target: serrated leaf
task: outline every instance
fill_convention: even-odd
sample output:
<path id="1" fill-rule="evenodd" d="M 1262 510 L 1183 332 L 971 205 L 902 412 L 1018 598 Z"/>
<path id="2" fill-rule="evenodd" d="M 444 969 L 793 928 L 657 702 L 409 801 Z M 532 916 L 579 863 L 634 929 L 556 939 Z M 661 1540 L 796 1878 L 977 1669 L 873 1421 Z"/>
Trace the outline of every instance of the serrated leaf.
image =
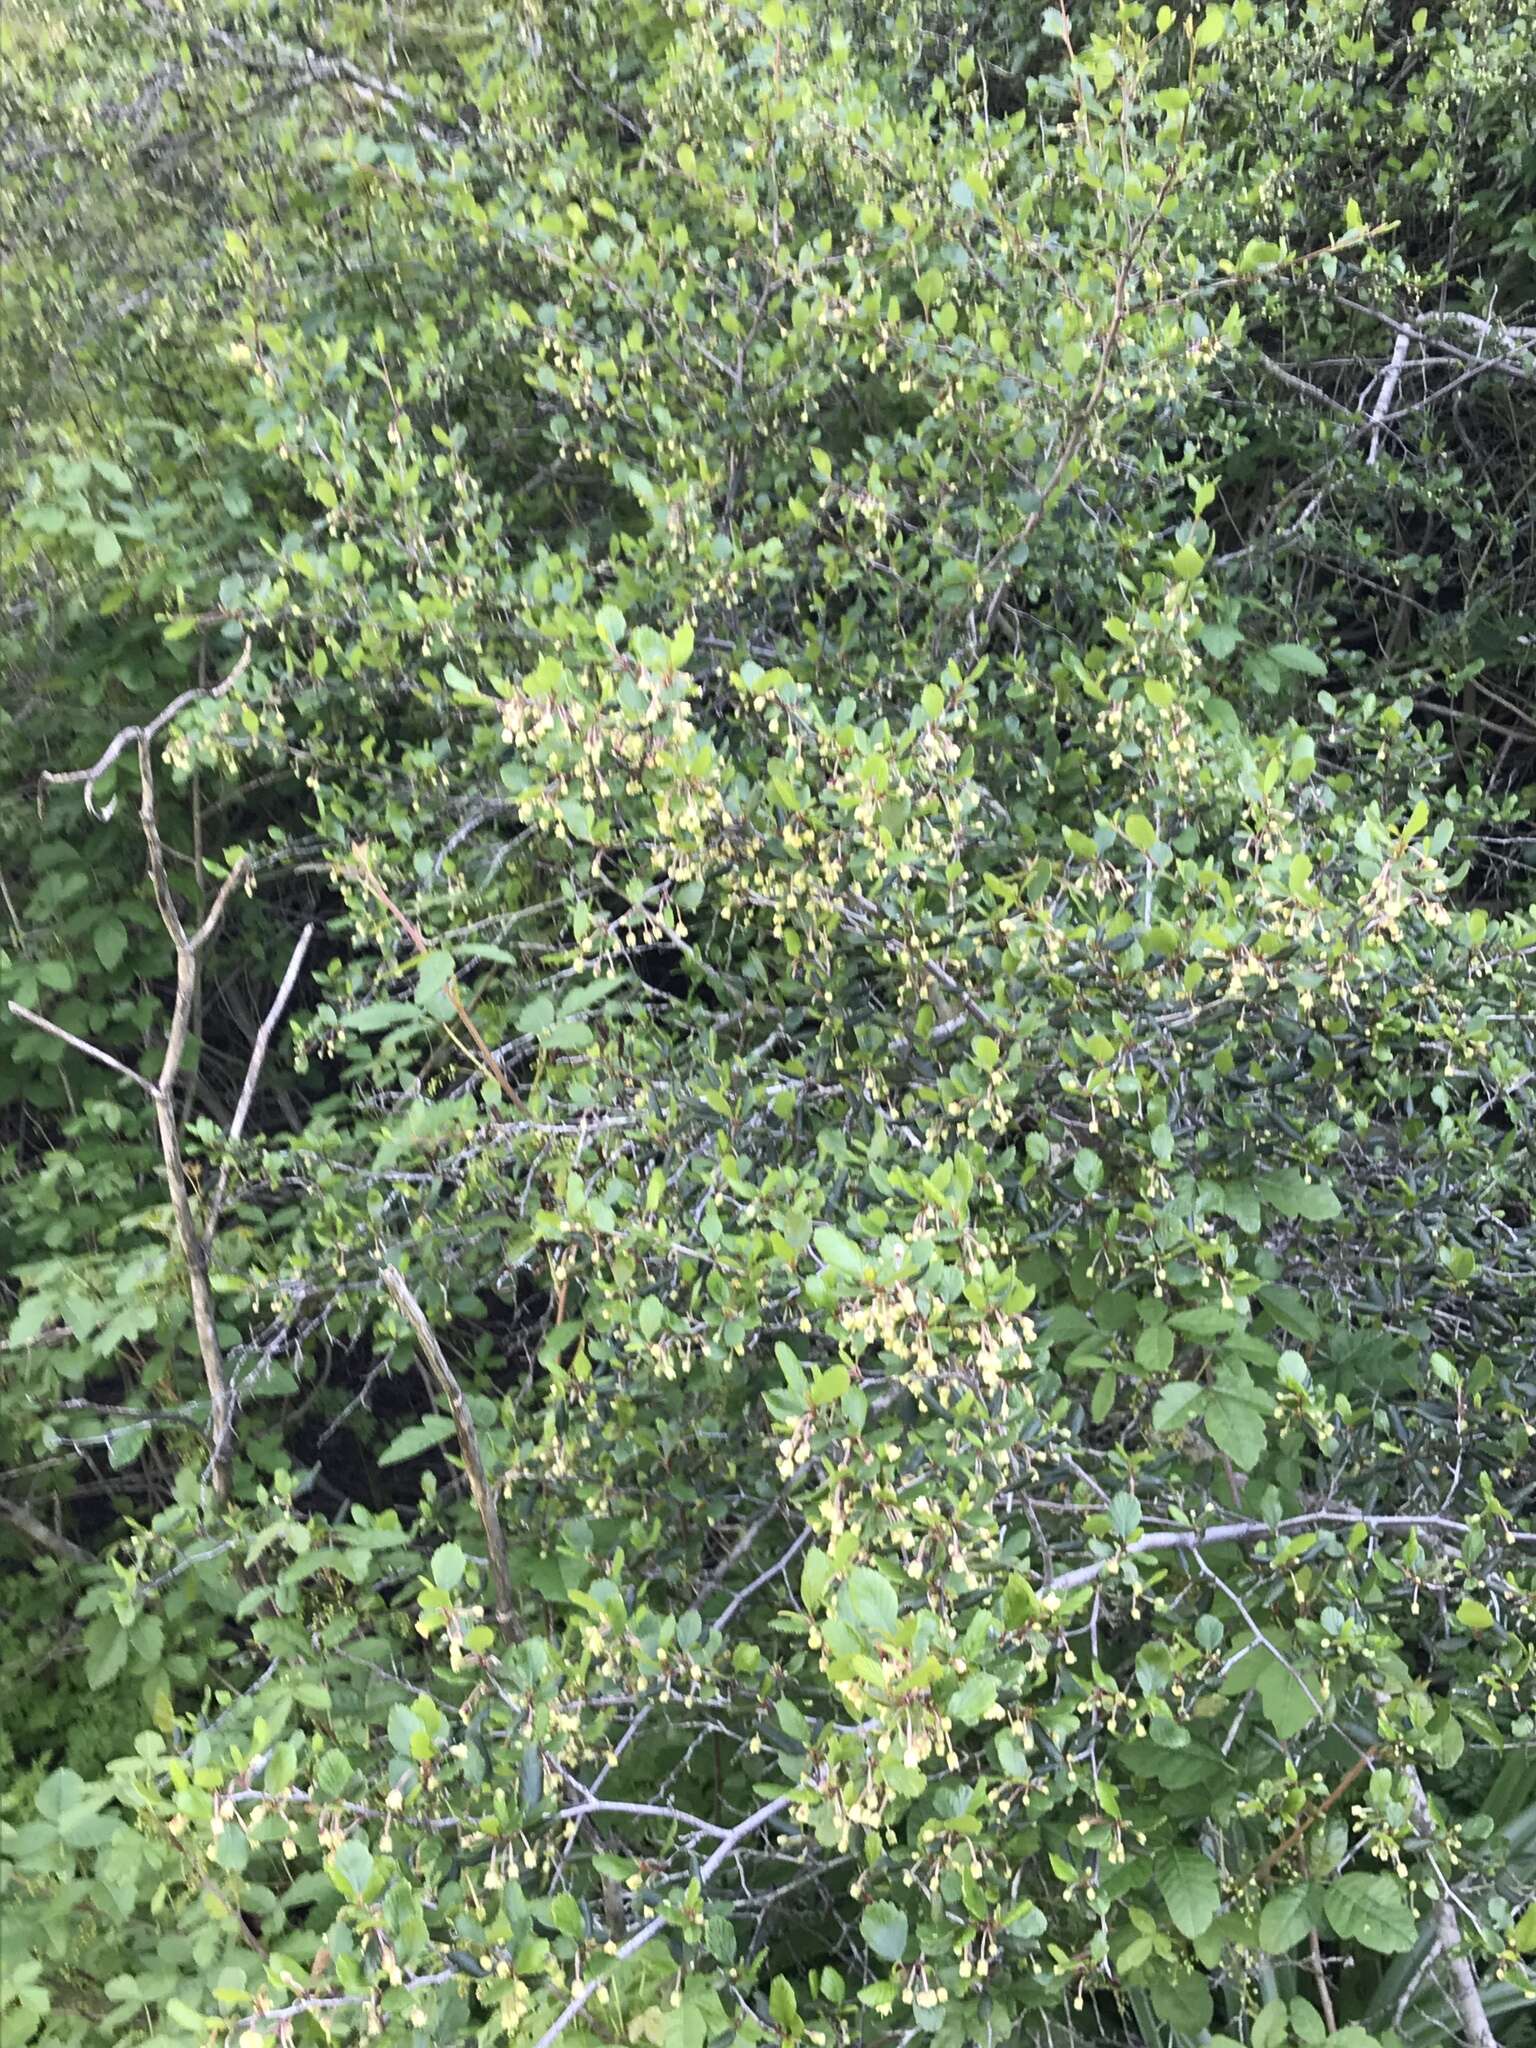
<path id="1" fill-rule="evenodd" d="M 1217 1871 L 1209 1859 L 1197 1851 L 1178 1849 L 1157 1858 L 1157 1882 L 1164 1904 L 1175 1927 L 1189 1939 L 1197 1938 L 1209 1928 L 1220 1908 L 1220 1887 Z"/>
<path id="2" fill-rule="evenodd" d="M 1401 1882 L 1387 1872 L 1351 1873 L 1334 1880 L 1326 1889 L 1324 1907 L 1328 1922 L 1339 1937 L 1381 1954 L 1400 1954 L 1412 1948 L 1418 1937 L 1417 1921 Z"/>
<path id="3" fill-rule="evenodd" d="M 966 1678 L 949 1700 L 947 1710 L 952 1719 L 967 1727 L 977 1725 L 997 1702 L 998 1686 L 997 1679 L 989 1674 L 973 1673 Z"/>
<path id="4" fill-rule="evenodd" d="M 807 1551 L 801 1572 L 801 1599 L 808 1611 L 814 1613 L 819 1611 L 834 1572 L 832 1561 L 825 1551 L 814 1547 Z"/>
<path id="5" fill-rule="evenodd" d="M 354 1898 L 361 1899 L 365 1896 L 374 1868 L 374 1858 L 366 1842 L 354 1835 L 341 1844 L 332 1858 L 335 1873 L 344 1881 L 344 1887 Z"/>
<path id="6" fill-rule="evenodd" d="M 861 1915 L 860 1928 L 865 1942 L 875 1954 L 885 1961 L 894 1963 L 902 1958 L 907 1944 L 909 1929 L 906 1914 L 894 1905 L 884 1901 L 875 1901 Z"/>
<path id="7" fill-rule="evenodd" d="M 1162 1432 L 1185 1426 L 1202 1412 L 1207 1389 L 1193 1382 L 1177 1381 L 1164 1388 L 1158 1396 L 1153 1413 L 1153 1428 Z"/>
<path id="8" fill-rule="evenodd" d="M 1263 1711 L 1273 1730 L 1284 1741 L 1291 1741 L 1317 1718 L 1316 1691 L 1313 1674 L 1298 1666 L 1295 1670 L 1275 1657 L 1270 1657 L 1258 1679 L 1257 1687 Z"/>
<path id="9" fill-rule="evenodd" d="M 1218 1386 L 1209 1390 L 1202 1415 L 1205 1428 L 1215 1445 L 1244 1471 L 1251 1471 L 1262 1459 L 1266 1446 L 1266 1432 L 1263 1418 L 1249 1399 Z"/>
<path id="10" fill-rule="evenodd" d="M 1135 1363 L 1142 1369 L 1150 1373 L 1163 1372 L 1172 1362 L 1175 1351 L 1175 1340 L 1172 1332 L 1165 1324 L 1153 1324 L 1143 1329 L 1138 1336 L 1134 1350 Z"/>
<path id="11" fill-rule="evenodd" d="M 895 1588 L 881 1573 L 867 1566 L 858 1566 L 851 1571 L 844 1586 L 840 1604 L 856 1625 L 874 1635 L 887 1638 L 896 1631 L 899 1615 L 899 1604 Z"/>

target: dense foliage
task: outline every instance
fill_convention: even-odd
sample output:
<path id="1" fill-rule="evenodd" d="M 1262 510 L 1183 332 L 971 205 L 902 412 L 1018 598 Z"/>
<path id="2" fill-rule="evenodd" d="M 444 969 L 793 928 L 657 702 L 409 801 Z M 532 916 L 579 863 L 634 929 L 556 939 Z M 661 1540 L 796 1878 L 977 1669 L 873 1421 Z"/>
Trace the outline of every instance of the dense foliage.
<path id="1" fill-rule="evenodd" d="M 512 0 L 509 6 L 13 0 L 0 21 L 0 657 L 0 1246 L 1 2028 L 14 2044 L 885 2043 L 1393 2048 L 1536 2043 L 1536 917 L 1536 20 L 1527 0 L 1235 0 L 1200 10 L 962 0 Z"/>

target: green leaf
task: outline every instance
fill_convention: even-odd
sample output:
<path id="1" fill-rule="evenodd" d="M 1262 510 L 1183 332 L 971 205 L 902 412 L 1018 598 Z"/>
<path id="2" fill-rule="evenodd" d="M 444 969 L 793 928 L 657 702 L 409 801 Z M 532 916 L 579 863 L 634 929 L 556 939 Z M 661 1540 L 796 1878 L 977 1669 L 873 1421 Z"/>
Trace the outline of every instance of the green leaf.
<path id="1" fill-rule="evenodd" d="M 1285 1954 L 1307 1935 L 1315 1924 L 1316 1910 L 1316 1888 L 1309 1884 L 1300 1884 L 1285 1889 L 1267 1900 L 1260 1914 L 1259 1941 L 1266 1953 L 1273 1955 Z"/>
<path id="2" fill-rule="evenodd" d="M 1282 643 L 1271 646 L 1266 650 L 1270 659 L 1286 670 L 1316 678 L 1326 677 L 1328 671 L 1327 664 L 1311 649 L 1295 643 Z"/>
<path id="3" fill-rule="evenodd" d="M 1102 1186 L 1104 1169 L 1100 1156 L 1090 1148 L 1082 1147 L 1076 1152 L 1073 1163 L 1073 1177 L 1085 1194 L 1095 1194 Z"/>
<path id="4" fill-rule="evenodd" d="M 687 2000 L 672 2011 L 665 2038 L 665 2048 L 707 2048 L 710 2030 L 705 2013 L 697 2002 Z"/>
<path id="5" fill-rule="evenodd" d="M 1264 1715 L 1283 1742 L 1293 1740 L 1317 1717 L 1315 1675 L 1299 1664 L 1294 1668 L 1274 1657 L 1267 1657 L 1264 1668 L 1258 1678 L 1257 1687 Z"/>
<path id="6" fill-rule="evenodd" d="M 376 1462 L 379 1467 L 387 1467 L 413 1458 L 432 1448 L 453 1434 L 454 1426 L 449 1418 L 436 1414 L 428 1414 L 399 1433 L 377 1457 Z"/>
<path id="7" fill-rule="evenodd" d="M 1249 1472 L 1262 1460 L 1266 1447 L 1265 1422 L 1250 1398 L 1217 1385 L 1208 1391 L 1202 1413 L 1204 1425 L 1213 1442 L 1241 1469 Z"/>
<path id="8" fill-rule="evenodd" d="M 841 1604 L 852 1621 L 860 1628 L 878 1637 L 887 1638 L 894 1634 L 898 1624 L 899 1607 L 896 1589 L 881 1573 L 867 1566 L 857 1566 L 850 1572 L 841 1596 Z"/>
<path id="9" fill-rule="evenodd" d="M 814 1613 L 820 1611 L 826 1592 L 834 1574 L 833 1562 L 823 1549 L 812 1547 L 806 1553 L 801 1572 L 801 1599 L 808 1611 Z"/>
<path id="10" fill-rule="evenodd" d="M 996 1702 L 998 1694 L 998 1680 L 990 1674 L 971 1673 L 949 1699 L 947 1710 L 953 1720 L 966 1727 L 977 1725 L 990 1711 Z"/>
<path id="11" fill-rule="evenodd" d="M 425 1021 L 414 1005 L 387 1001 L 364 1006 L 342 1017 L 337 1028 L 367 1035 L 404 1022 L 423 1025 Z"/>
<path id="12" fill-rule="evenodd" d="M 1225 32 L 1226 20 L 1223 9 L 1217 6 L 1207 8 L 1196 31 L 1195 42 L 1197 50 L 1212 46 L 1221 40 Z"/>
<path id="13" fill-rule="evenodd" d="M 901 1960 L 905 1951 L 909 1933 L 907 1915 L 893 1904 L 877 1900 L 866 1908 L 860 1919 L 860 1929 L 866 1943 L 872 1951 L 884 1961 L 893 1963 Z"/>
<path id="14" fill-rule="evenodd" d="M 93 926 L 92 939 L 95 952 L 103 967 L 109 971 L 117 967 L 126 952 L 128 940 L 127 929 L 120 917 L 109 915 Z"/>
<path id="15" fill-rule="evenodd" d="M 774 2024 L 791 2038 L 796 2038 L 802 2030 L 795 1991 L 788 1980 L 781 1975 L 773 1977 L 769 1995 L 769 2012 Z"/>
<path id="16" fill-rule="evenodd" d="M 374 1870 L 374 1858 L 365 1840 L 358 1836 L 352 1836 L 342 1843 L 336 1851 L 332 1860 L 335 1874 L 343 1880 L 341 1889 L 360 1901 L 366 1894 Z"/>
<path id="17" fill-rule="evenodd" d="M 441 1590 L 451 1592 L 457 1589 L 464 1577 L 467 1561 L 465 1553 L 456 1543 L 450 1542 L 438 1547 L 434 1552 L 431 1565 L 433 1582 Z"/>
<path id="18" fill-rule="evenodd" d="M 1215 660 L 1227 660 L 1242 642 L 1242 634 L 1234 624 L 1223 622 L 1213 622 L 1203 627 L 1198 636 L 1201 644 Z"/>
<path id="19" fill-rule="evenodd" d="M 1182 581 L 1190 583 L 1202 575 L 1205 565 L 1205 557 L 1200 550 L 1188 544 L 1183 544 L 1172 557 L 1170 564 L 1173 574 Z"/>
<path id="20" fill-rule="evenodd" d="M 1416 1919 L 1400 1881 L 1387 1872 L 1349 1874 L 1336 1879 L 1326 1888 L 1324 1906 L 1328 1922 L 1339 1937 L 1381 1954 L 1401 1954 L 1414 1946 L 1419 1934 Z"/>
<path id="21" fill-rule="evenodd" d="M 43 1819 L 56 1823 L 62 1822 L 83 1803 L 86 1785 L 79 1774 L 70 1769 L 61 1769 L 53 1772 L 42 1781 L 35 1794 L 35 1809 Z"/>
<path id="22" fill-rule="evenodd" d="M 418 978 L 418 993 L 421 1000 L 427 1001 L 439 993 L 455 972 L 454 956 L 445 950 L 437 949 L 420 956 L 416 963 Z"/>
<path id="23" fill-rule="evenodd" d="M 1186 1426 L 1204 1411 L 1207 1389 L 1193 1382 L 1176 1381 L 1165 1387 L 1160 1393 L 1154 1406 L 1152 1421 L 1154 1430 L 1162 1433 Z"/>
<path id="24" fill-rule="evenodd" d="M 1166 1370 L 1172 1362 L 1175 1352 L 1175 1340 L 1172 1331 L 1164 1324 L 1151 1324 L 1141 1331 L 1135 1344 L 1134 1357 L 1137 1366 L 1149 1373 L 1159 1373 Z"/>
<path id="25" fill-rule="evenodd" d="M 1288 1168 L 1263 1172 L 1255 1175 L 1254 1186 L 1266 1204 L 1288 1219 L 1304 1218 L 1315 1221 L 1332 1220 L 1341 1214 L 1342 1206 L 1327 1180 L 1311 1181 L 1295 1168 Z"/>
<path id="26" fill-rule="evenodd" d="M 817 1226 L 813 1234 L 816 1249 L 827 1264 L 848 1277 L 861 1278 L 868 1263 L 865 1253 L 841 1232 L 831 1225 L 823 1224 Z"/>
<path id="27" fill-rule="evenodd" d="M 1190 2037 L 1198 2037 L 1208 2028 L 1214 2015 L 1214 2002 L 1208 1981 L 1202 1974 L 1190 1973 L 1174 1979 L 1160 1979 L 1151 1984 L 1150 1995 L 1154 2012 L 1163 2023 Z"/>
<path id="28" fill-rule="evenodd" d="M 1188 1938 L 1194 1939 L 1207 1931 L 1220 1908 L 1220 1885 L 1216 1868 L 1207 1857 L 1197 1851 L 1175 1849 L 1156 1858 L 1158 1887 L 1172 1924 Z"/>

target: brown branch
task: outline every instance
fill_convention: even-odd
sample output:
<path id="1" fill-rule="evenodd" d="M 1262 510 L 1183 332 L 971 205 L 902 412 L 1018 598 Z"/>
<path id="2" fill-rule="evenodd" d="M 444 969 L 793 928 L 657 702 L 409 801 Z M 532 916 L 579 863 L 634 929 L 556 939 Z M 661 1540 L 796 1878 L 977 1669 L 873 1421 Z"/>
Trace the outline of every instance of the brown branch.
<path id="1" fill-rule="evenodd" d="M 188 1285 L 196 1337 L 210 1398 L 210 1474 L 216 1499 L 222 1504 L 228 1500 L 234 1444 L 234 1399 L 217 1332 L 217 1319 L 209 1276 L 208 1246 L 195 1218 L 175 1108 L 175 1088 L 187 1042 L 198 989 L 200 949 L 212 935 L 240 869 L 231 875 L 195 938 L 189 938 L 170 891 L 158 821 L 150 737 L 139 734 L 140 816 L 149 875 L 161 917 L 175 953 L 176 983 L 166 1047 L 152 1097 L 165 1177 Z"/>
<path id="2" fill-rule="evenodd" d="M 1327 1814 L 1372 1762 L 1374 1753 L 1369 1751 L 1362 1754 L 1349 1768 L 1328 1794 L 1314 1806 L 1306 1810 L 1287 1836 L 1265 1857 L 1253 1873 L 1251 1882 L 1261 1884 L 1291 1849 L 1297 1845 L 1316 1822 Z"/>
<path id="3" fill-rule="evenodd" d="M 98 812 L 95 803 L 95 785 L 131 742 L 138 742 L 141 746 L 152 741 L 186 706 L 203 699 L 213 701 L 228 693 L 249 665 L 253 643 L 248 636 L 235 666 L 221 682 L 210 690 L 197 686 L 180 694 L 146 725 L 129 725 L 119 731 L 93 765 L 85 769 L 66 771 L 45 771 L 39 780 L 44 787 L 84 784 L 86 809 L 94 816 L 109 818 L 112 811 Z"/>
<path id="4" fill-rule="evenodd" d="M 477 1065 L 510 1102 L 516 1104 L 518 1099 L 502 1068 L 500 1060 L 484 1038 L 462 998 L 456 974 L 450 973 L 444 986 L 457 1016 L 472 1042 L 475 1051 L 466 1053 L 472 1064 Z M 421 957 L 432 950 L 421 929 L 393 899 L 364 860 L 351 871 L 397 922 Z"/>
<path id="5" fill-rule="evenodd" d="M 1320 2006 L 1327 2034 L 1331 2036 L 1338 2031 L 1337 2023 L 1317 1930 L 1314 1926 L 1309 1932 L 1309 1965 L 1317 1987 Z"/>
<path id="6" fill-rule="evenodd" d="M 424 1359 L 446 1398 L 454 1424 L 472 1495 L 485 1535 L 498 1621 L 505 1629 L 513 1622 L 514 1604 L 504 1536 L 494 1495 L 487 1479 L 476 1429 L 461 1388 L 420 1303 L 400 1271 L 394 1265 L 384 1265 L 381 1276 L 387 1293 L 414 1333 Z"/>
<path id="7" fill-rule="evenodd" d="M 90 1565 L 95 1561 L 90 1552 L 57 1533 L 26 1507 L 4 1495 L 0 1495 L 0 1519 L 7 1521 L 34 1544 L 66 1563 L 77 1566 Z"/>

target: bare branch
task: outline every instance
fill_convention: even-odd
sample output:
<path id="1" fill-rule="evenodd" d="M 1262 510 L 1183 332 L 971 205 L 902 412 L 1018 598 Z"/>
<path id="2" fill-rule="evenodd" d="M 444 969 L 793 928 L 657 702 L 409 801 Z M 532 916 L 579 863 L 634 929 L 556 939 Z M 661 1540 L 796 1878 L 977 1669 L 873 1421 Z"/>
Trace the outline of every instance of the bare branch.
<path id="1" fill-rule="evenodd" d="M 1436 1515 L 1384 1515 L 1358 1514 L 1345 1510 L 1321 1510 L 1282 1519 L 1276 1524 L 1258 1521 L 1229 1522 L 1202 1529 L 1153 1531 L 1125 1545 L 1123 1549 L 1061 1573 L 1041 1584 L 1041 1592 L 1058 1594 L 1092 1584 L 1124 1558 L 1160 1552 L 1195 1552 L 1226 1544 L 1252 1542 L 1340 1525 L 1351 1527 L 1362 1525 L 1374 1533 L 1438 1532 L 1463 1538 L 1472 1525 Z M 1509 1541 L 1536 1543 L 1536 1532 L 1506 1531 Z"/>
<path id="2" fill-rule="evenodd" d="M 1460 1940 L 1453 1903 L 1441 1878 L 1442 1892 L 1433 1910 L 1438 1946 L 1447 1954 L 1452 1998 L 1459 2016 L 1467 2048 L 1499 2048 L 1480 1996 L 1476 1973 L 1466 1956 L 1459 1952 Z M 1426 1838 L 1437 1833 L 1425 1789 L 1416 1768 L 1409 1762 L 1400 1767 L 1408 1789 L 1415 1822 Z"/>
<path id="3" fill-rule="evenodd" d="M 11 1012 L 31 1025 L 48 1033 L 135 1084 L 153 1097 L 155 1093 L 155 1084 L 94 1044 L 77 1036 L 43 1016 L 12 1000 L 6 1005 Z"/>
<path id="4" fill-rule="evenodd" d="M 33 1543 L 64 1562 L 78 1566 L 92 1564 L 94 1560 L 90 1552 L 57 1533 L 26 1507 L 4 1495 L 0 1495 L 0 1518 L 8 1522 Z"/>
<path id="5" fill-rule="evenodd" d="M 1395 338 L 1392 355 L 1383 377 L 1381 387 L 1370 417 L 1371 437 L 1366 459 L 1367 467 L 1375 467 L 1382 439 L 1384 424 L 1390 417 L 1410 344 L 1410 336 L 1405 332 L 1399 332 Z"/>
<path id="6" fill-rule="evenodd" d="M 152 1093 L 163 1166 L 189 1290 L 196 1336 L 210 1398 L 210 1474 L 216 1499 L 222 1503 L 228 1500 L 230 1467 L 233 1455 L 235 1402 L 223 1356 L 208 1270 L 208 1246 L 195 1218 L 175 1107 L 175 1089 L 195 1010 L 199 973 L 198 946 L 211 925 L 207 919 L 197 941 L 188 936 L 169 887 L 157 814 L 151 741 L 148 731 L 138 735 L 140 774 L 140 817 L 149 874 L 160 915 L 175 952 L 176 982 L 166 1046 L 158 1080 Z M 230 877 L 209 918 L 219 914 L 235 876 Z"/>
<path id="7" fill-rule="evenodd" d="M 713 1625 L 723 1630 L 728 1625 L 742 1605 L 757 1591 L 784 1570 L 812 1538 L 812 1530 L 806 1526 L 789 1546 L 786 1551 L 733 1597 Z"/>
<path id="8" fill-rule="evenodd" d="M 200 700 L 216 700 L 230 691 L 249 665 L 252 651 L 252 641 L 248 636 L 235 666 L 222 681 L 211 689 L 195 687 L 180 694 L 145 726 L 129 725 L 118 732 L 94 764 L 86 769 L 66 771 L 45 771 L 40 779 L 44 786 L 84 785 L 86 809 L 94 816 L 109 818 L 112 812 L 100 813 L 95 806 L 95 785 L 131 742 L 150 742 L 189 705 Z"/>
<path id="9" fill-rule="evenodd" d="M 231 870 L 218 890 L 214 902 L 202 922 L 191 936 L 189 942 L 194 952 L 200 951 L 216 931 L 235 889 L 248 879 L 252 872 L 250 860 L 243 857 Z"/>
<path id="10" fill-rule="evenodd" d="M 505 1541 L 495 1498 L 487 1480 L 475 1425 L 462 1391 L 420 1303 L 397 1267 L 385 1264 L 381 1276 L 387 1293 L 414 1333 L 423 1356 L 443 1392 L 451 1412 L 472 1495 L 484 1529 L 496 1603 L 496 1617 L 504 1628 L 511 1624 L 514 1608 Z"/>
<path id="11" fill-rule="evenodd" d="M 314 932 L 313 923 L 304 927 L 296 943 L 276 994 L 255 1036 L 241 1092 L 227 1138 L 231 1149 L 240 1142 L 272 1036 L 289 1000 Z M 231 1164 L 227 1159 L 221 1170 L 205 1216 L 204 1240 L 209 1249 L 227 1193 Z"/>
<path id="12" fill-rule="evenodd" d="M 709 1880 L 720 1865 L 747 1839 L 789 1806 L 792 1794 L 785 1794 L 767 1802 L 729 1832 L 700 1867 L 697 1880 L 701 1885 Z M 581 2013 L 605 1978 L 594 1975 L 583 1983 L 581 1988 L 540 2036 L 533 2048 L 550 2048 Z M 625 1961 L 650 1943 L 669 1924 L 664 1916 L 656 1915 L 616 1948 L 613 1958 L 615 1964 Z"/>

